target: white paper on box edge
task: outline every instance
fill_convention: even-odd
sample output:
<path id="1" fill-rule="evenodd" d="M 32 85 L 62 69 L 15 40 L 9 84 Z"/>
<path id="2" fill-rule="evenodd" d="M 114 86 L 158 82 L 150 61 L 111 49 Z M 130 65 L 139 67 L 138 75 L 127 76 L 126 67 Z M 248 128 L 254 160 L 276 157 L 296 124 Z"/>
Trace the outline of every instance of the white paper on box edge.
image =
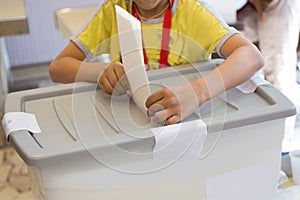
<path id="1" fill-rule="evenodd" d="M 5 113 L 2 120 L 2 124 L 6 137 L 7 141 L 9 139 L 9 135 L 13 132 L 23 130 L 29 131 L 33 133 L 39 133 L 42 131 L 41 130 L 36 119 L 35 115 L 33 114 L 22 112 L 7 112 L 9 113 Z"/>

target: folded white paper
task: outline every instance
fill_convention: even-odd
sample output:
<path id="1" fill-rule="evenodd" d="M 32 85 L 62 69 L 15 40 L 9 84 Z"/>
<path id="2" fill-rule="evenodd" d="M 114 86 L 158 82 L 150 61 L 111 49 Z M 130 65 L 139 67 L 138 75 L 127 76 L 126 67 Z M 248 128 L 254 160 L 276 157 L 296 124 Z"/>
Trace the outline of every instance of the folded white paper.
<path id="1" fill-rule="evenodd" d="M 139 108 L 145 113 L 147 109 L 145 105 L 146 100 L 150 94 L 150 89 L 145 67 L 143 54 L 142 35 L 141 30 L 140 21 L 138 20 L 126 11 L 119 6 L 115 6 L 119 36 L 120 45 L 123 65 L 124 65 L 124 69 L 129 82 L 129 84 L 133 99 Z"/>
<path id="2" fill-rule="evenodd" d="M 241 84 L 235 87 L 237 88 L 237 89 L 246 94 L 251 93 L 253 93 L 256 89 L 258 86 L 263 85 L 270 84 L 269 82 L 257 75 L 253 75 L 250 79 Z"/>
<path id="3" fill-rule="evenodd" d="M 13 132 L 23 130 L 29 131 L 33 133 L 39 133 L 42 131 L 41 130 L 37 122 L 35 115 L 29 113 L 19 112 L 10 112 L 5 114 L 4 115 L 2 121 L 2 125 L 4 129 L 4 131 L 6 135 L 6 139 L 8 139 L 10 134 Z"/>
<path id="4" fill-rule="evenodd" d="M 156 143 L 153 152 L 154 159 L 162 164 L 162 163 L 167 164 L 172 163 L 178 160 L 195 160 L 200 158 L 200 154 L 207 135 L 207 127 L 205 123 L 201 120 L 194 120 L 196 121 L 187 122 L 155 128 L 151 130 L 155 137 L 155 141 Z"/>

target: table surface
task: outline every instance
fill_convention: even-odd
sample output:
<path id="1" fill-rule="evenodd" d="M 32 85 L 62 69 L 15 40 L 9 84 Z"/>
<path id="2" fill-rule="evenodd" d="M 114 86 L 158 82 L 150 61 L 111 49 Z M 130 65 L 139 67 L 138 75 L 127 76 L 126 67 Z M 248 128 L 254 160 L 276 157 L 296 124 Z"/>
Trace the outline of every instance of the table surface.
<path id="1" fill-rule="evenodd" d="M 28 26 L 26 12 L 25 7 L 24 0 L 0 0 L 0 37 L 3 36 L 14 35 L 28 33 Z"/>
<path id="2" fill-rule="evenodd" d="M 97 7 L 92 7 L 72 8 L 65 8 L 57 11 L 56 14 L 56 20 L 58 29 L 62 32 L 64 36 L 68 38 L 71 36 L 84 24 L 95 9 Z"/>
<path id="3" fill-rule="evenodd" d="M 25 8 L 23 0 L 0 0 L 0 22 L 5 21 L 9 21 L 22 19 L 26 19 L 26 15 Z"/>

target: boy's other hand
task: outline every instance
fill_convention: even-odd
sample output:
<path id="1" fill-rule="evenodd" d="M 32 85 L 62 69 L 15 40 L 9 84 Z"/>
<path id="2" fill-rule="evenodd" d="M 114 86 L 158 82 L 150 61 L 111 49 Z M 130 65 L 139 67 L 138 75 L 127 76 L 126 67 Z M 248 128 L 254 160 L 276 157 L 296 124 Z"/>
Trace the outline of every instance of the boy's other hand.
<path id="1" fill-rule="evenodd" d="M 123 66 L 123 64 L 119 62 L 113 62 L 108 65 L 103 73 L 100 78 L 98 82 L 98 86 L 105 92 L 109 94 L 120 95 L 124 94 L 129 88 L 128 80 L 127 80 Z"/>

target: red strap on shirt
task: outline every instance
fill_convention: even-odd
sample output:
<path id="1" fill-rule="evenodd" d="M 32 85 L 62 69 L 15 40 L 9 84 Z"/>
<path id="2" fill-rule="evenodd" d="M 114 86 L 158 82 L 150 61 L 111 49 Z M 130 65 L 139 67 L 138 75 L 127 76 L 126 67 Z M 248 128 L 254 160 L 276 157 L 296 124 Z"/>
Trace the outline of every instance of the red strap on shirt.
<path id="1" fill-rule="evenodd" d="M 169 7 L 164 15 L 163 28 L 162 33 L 162 37 L 160 55 L 160 68 L 163 68 L 168 66 L 168 62 L 169 46 L 168 48 L 170 37 L 170 32 L 172 17 L 172 8 L 173 0 L 169 0 Z M 134 5 L 132 3 L 132 15 L 140 21 L 140 17 L 137 12 Z M 148 60 L 146 54 L 144 46 L 143 48 L 144 62 L 147 66 L 148 63 Z M 149 67 L 147 67 L 147 70 L 149 70 Z"/>

